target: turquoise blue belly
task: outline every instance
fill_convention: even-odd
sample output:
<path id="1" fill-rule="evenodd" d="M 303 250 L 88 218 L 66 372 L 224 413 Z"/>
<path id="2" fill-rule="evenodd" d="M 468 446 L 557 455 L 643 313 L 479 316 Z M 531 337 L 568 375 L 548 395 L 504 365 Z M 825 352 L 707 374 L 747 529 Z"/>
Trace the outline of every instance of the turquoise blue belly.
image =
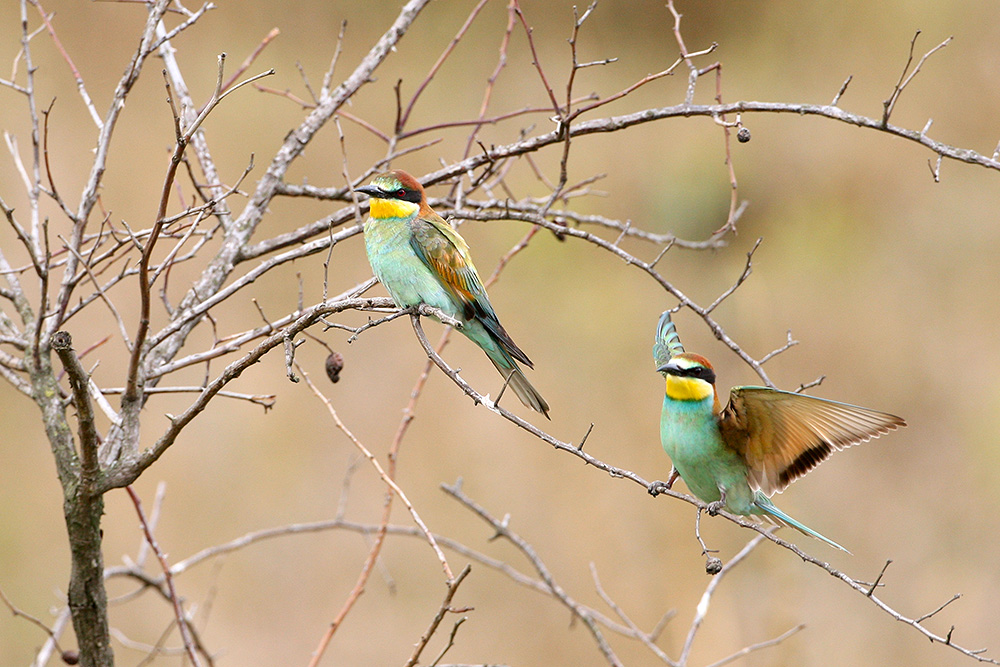
<path id="1" fill-rule="evenodd" d="M 746 465 L 738 454 L 723 443 L 711 406 L 711 397 L 705 401 L 678 401 L 665 397 L 664 406 L 661 418 L 661 438 L 663 447 L 688 487 L 703 502 L 712 502 L 721 499 L 720 489 L 726 489 L 726 509 L 739 514 L 750 514 L 753 497 L 746 479 Z"/>
<path id="2" fill-rule="evenodd" d="M 407 307 L 424 303 L 439 308 L 455 318 L 460 314 L 453 301 L 429 268 L 417 256 L 410 245 L 410 231 L 405 220 L 382 220 L 375 224 L 366 222 L 364 233 L 369 261 L 376 276 L 389 292 L 398 306 Z"/>

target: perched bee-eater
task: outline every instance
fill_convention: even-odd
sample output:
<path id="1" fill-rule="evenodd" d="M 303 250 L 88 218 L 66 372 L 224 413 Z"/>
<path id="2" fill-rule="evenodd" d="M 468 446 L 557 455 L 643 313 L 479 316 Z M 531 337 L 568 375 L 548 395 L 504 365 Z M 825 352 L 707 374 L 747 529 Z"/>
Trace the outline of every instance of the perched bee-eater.
<path id="1" fill-rule="evenodd" d="M 371 198 L 369 216 L 363 227 L 368 258 L 375 275 L 388 291 L 397 305 L 402 308 L 426 304 L 437 308 L 462 323 L 461 332 L 483 350 L 508 383 L 523 404 L 548 417 L 548 404 L 526 378 L 516 362 L 522 362 L 533 369 L 533 363 L 514 342 L 500 323 L 470 257 L 469 248 L 464 239 L 440 216 L 429 207 L 422 185 L 409 174 L 398 169 L 375 176 L 369 185 L 356 189 Z"/>
<path id="2" fill-rule="evenodd" d="M 664 375 L 666 384 L 660 427 L 662 445 L 674 465 L 665 487 L 669 489 L 678 474 L 697 497 L 709 504 L 710 514 L 723 509 L 738 515 L 763 515 L 845 551 L 843 547 L 788 516 L 768 499 L 819 464 L 833 452 L 875 438 L 906 424 L 900 417 L 857 406 L 766 387 L 750 386 L 733 387 L 728 406 L 722 411 L 715 385 L 716 376 L 710 361 L 699 355 L 685 352 L 668 311 L 660 317 L 652 351 L 658 372 Z"/>

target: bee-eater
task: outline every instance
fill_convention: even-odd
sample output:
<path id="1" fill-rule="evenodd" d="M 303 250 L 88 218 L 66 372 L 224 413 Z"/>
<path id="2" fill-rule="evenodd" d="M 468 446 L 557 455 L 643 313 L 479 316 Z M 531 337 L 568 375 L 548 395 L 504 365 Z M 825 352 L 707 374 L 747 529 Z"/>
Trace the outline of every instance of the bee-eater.
<path id="1" fill-rule="evenodd" d="M 484 351 L 523 404 L 548 417 L 548 404 L 526 378 L 516 362 L 521 362 L 533 369 L 533 364 L 507 333 L 499 321 L 472 261 L 467 243 L 446 221 L 428 206 L 423 186 L 412 176 L 400 169 L 376 175 L 370 184 L 355 190 L 370 196 L 370 214 L 363 227 L 368 259 L 376 276 L 400 308 L 426 304 L 437 308 L 462 323 L 461 332 Z"/>
<path id="2" fill-rule="evenodd" d="M 869 440 L 906 425 L 900 417 L 857 406 L 766 387 L 740 386 L 732 388 L 728 406 L 722 411 L 715 385 L 716 375 L 710 362 L 700 355 L 685 352 L 668 311 L 659 320 L 652 350 L 657 371 L 664 375 L 666 384 L 660 427 L 662 445 L 674 465 L 665 487 L 669 489 L 678 474 L 697 497 L 709 504 L 710 514 L 723 509 L 738 515 L 763 515 L 845 551 L 843 547 L 788 516 L 768 499 L 819 464 L 833 452 Z"/>

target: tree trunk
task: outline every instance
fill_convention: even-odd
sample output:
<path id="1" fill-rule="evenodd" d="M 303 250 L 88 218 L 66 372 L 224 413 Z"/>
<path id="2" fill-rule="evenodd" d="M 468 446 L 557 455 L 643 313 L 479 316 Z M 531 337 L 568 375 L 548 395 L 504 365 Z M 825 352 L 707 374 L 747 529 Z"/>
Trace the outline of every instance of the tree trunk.
<path id="1" fill-rule="evenodd" d="M 71 553 L 71 572 L 68 593 L 68 601 L 79 649 L 80 664 L 86 667 L 113 667 L 114 661 L 110 641 L 102 548 L 101 521 L 104 507 L 102 494 L 96 490 L 100 471 L 96 464 L 97 436 L 92 427 L 93 415 L 87 394 L 86 375 L 72 350 L 70 337 L 65 335 L 54 341 L 53 347 L 59 355 L 69 377 L 81 430 L 79 444 L 82 455 L 78 454 L 67 416 L 67 408 L 47 350 L 39 355 L 26 354 L 26 359 L 31 366 L 32 396 L 42 412 L 46 432 L 53 452 L 64 497 L 64 514 Z"/>
<path id="2" fill-rule="evenodd" d="M 110 642 L 102 547 L 102 533 L 100 525 L 104 505 L 102 496 L 90 497 L 78 492 L 74 497 L 67 499 L 63 506 L 72 555 L 71 572 L 68 595 L 73 624 L 80 652 L 80 664 L 86 667 L 113 667 L 114 659 Z"/>

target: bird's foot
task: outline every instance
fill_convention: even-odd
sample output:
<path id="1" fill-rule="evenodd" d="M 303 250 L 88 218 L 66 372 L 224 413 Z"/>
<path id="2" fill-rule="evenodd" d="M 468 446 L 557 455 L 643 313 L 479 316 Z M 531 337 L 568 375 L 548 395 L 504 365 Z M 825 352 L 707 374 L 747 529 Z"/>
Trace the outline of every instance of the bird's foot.
<path id="1" fill-rule="evenodd" d="M 708 503 L 707 510 L 710 516 L 716 516 L 721 510 L 725 509 L 727 497 L 725 489 L 721 487 L 719 487 L 720 495 L 719 500 Z"/>
<path id="2" fill-rule="evenodd" d="M 421 303 L 413 307 L 415 314 L 430 317 L 437 320 L 442 323 L 451 326 L 456 329 L 461 329 L 465 326 L 463 322 L 451 316 L 441 309 L 425 303 Z"/>
<path id="3" fill-rule="evenodd" d="M 647 489 L 648 493 L 652 496 L 655 497 L 667 490 L 671 489 L 673 484 L 679 476 L 679 472 L 673 466 L 666 482 L 660 481 L 658 480 L 651 483 Z"/>
<path id="4" fill-rule="evenodd" d="M 719 512 L 725 508 L 725 499 L 722 499 L 708 503 L 707 510 L 710 516 L 716 516 Z"/>
<path id="5" fill-rule="evenodd" d="M 670 475 L 665 483 L 658 480 L 649 485 L 646 489 L 654 498 L 665 491 L 668 491 L 673 488 L 674 484 L 681 475 L 677 470 L 677 468 L 671 467 L 670 470 Z"/>

